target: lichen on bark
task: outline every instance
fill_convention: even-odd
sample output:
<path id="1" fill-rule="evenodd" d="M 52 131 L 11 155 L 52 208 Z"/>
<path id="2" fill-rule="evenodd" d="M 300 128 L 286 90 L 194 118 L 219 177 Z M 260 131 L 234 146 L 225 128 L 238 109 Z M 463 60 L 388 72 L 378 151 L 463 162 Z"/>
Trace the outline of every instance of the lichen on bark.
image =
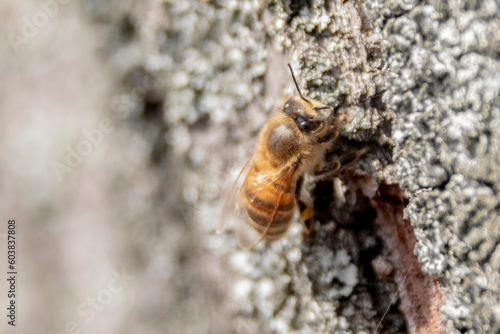
<path id="1" fill-rule="evenodd" d="M 435 275 L 440 275 L 446 299 L 442 308 L 446 332 L 479 330 L 485 326 L 493 330 L 499 328 L 498 273 L 499 268 L 498 171 L 499 166 L 498 131 L 498 10 L 494 1 L 432 1 L 425 5 L 418 1 L 249 1 L 242 5 L 235 1 L 156 1 L 147 2 L 136 17 L 142 48 L 149 52 L 137 61 L 146 71 L 166 80 L 161 105 L 162 127 L 155 143 L 167 141 L 162 153 L 185 164 L 182 204 L 193 214 L 189 217 L 204 234 L 204 247 L 229 260 L 237 277 L 226 288 L 234 294 L 237 330 L 244 332 L 374 332 L 399 285 L 403 289 L 382 322 L 382 331 L 424 332 L 432 322 L 420 320 L 428 310 L 439 332 L 441 296 Z M 314 198 L 317 221 L 314 233 L 303 243 L 299 227 L 293 225 L 286 239 L 245 252 L 237 249 L 233 235 L 212 236 L 226 190 L 254 147 L 258 131 L 285 96 L 296 94 L 285 63 L 291 61 L 305 95 L 336 107 L 349 117 L 328 159 L 370 144 L 373 150 L 359 161 L 350 175 L 324 182 L 308 181 L 304 190 Z M 405 275 L 429 291 L 431 300 L 425 311 L 412 310 L 412 294 L 405 290 Z M 417 263 L 412 252 L 416 240 Z M 389 232 L 399 226 L 400 234 Z M 412 239 L 411 222 L 417 239 Z M 400 213 L 407 202 L 404 218 Z M 421 266 L 426 275 L 416 271 Z M 403 239 L 390 241 L 396 235 Z"/>

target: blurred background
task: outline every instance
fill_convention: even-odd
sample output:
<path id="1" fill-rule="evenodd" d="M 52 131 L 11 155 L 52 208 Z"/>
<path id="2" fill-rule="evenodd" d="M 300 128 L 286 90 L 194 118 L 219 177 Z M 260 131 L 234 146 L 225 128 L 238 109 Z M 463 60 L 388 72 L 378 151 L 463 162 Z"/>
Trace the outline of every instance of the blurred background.
<path id="1" fill-rule="evenodd" d="M 225 162 L 210 161 L 209 152 L 200 147 L 188 152 L 199 141 L 207 146 L 218 143 L 212 150 L 223 149 L 218 129 L 201 139 L 191 138 L 188 129 L 206 121 L 206 116 L 193 108 L 193 89 L 171 96 L 177 108 L 169 115 L 163 116 L 164 100 L 170 85 L 189 86 L 206 84 L 203 77 L 189 84 L 180 63 L 188 47 L 181 43 L 199 43 L 192 30 L 194 25 L 203 23 L 186 1 L 14 1 L 6 0 L 0 6 L 3 42 L 0 54 L 0 119 L 1 129 L 0 206 L 4 223 L 1 228 L 2 268 L 6 268 L 7 219 L 14 218 L 17 223 L 18 316 L 15 329 L 2 320 L 1 333 L 225 333 L 234 329 L 229 320 L 231 304 L 225 303 L 226 288 L 219 283 L 228 278 L 219 257 L 210 252 L 200 235 L 215 226 L 215 218 L 206 216 L 206 227 L 193 221 L 199 196 L 217 196 L 223 186 L 216 182 L 219 175 L 203 174 L 189 175 L 185 166 L 210 165 L 219 171 Z M 183 59 L 195 69 L 208 77 L 207 65 L 199 55 L 199 64 Z M 2 310 L 8 302 L 6 280 L 0 284 Z M 199 185 L 201 178 L 206 185 L 206 193 L 199 194 L 185 185 Z M 231 114 L 231 105 L 220 105 L 221 118 Z M 159 50 L 158 38 L 168 38 L 171 42 L 162 44 L 168 51 Z M 178 14 L 179 23 L 170 22 L 176 14 L 166 18 L 166 9 Z M 204 15 L 205 8 L 200 8 L 197 15 Z M 197 6 L 215 7 L 199 2 Z M 156 36 L 161 28 L 166 33 Z M 218 100 L 204 102 L 219 104 Z"/>

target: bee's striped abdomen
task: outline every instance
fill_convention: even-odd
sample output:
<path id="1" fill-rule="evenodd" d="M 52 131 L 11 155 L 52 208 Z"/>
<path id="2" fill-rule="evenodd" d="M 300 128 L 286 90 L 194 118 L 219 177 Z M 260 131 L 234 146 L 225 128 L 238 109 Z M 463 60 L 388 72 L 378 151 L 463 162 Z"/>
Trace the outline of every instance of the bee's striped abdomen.
<path id="1" fill-rule="evenodd" d="M 245 188 L 245 204 L 250 224 L 255 230 L 261 234 L 265 234 L 265 238 L 269 240 L 275 240 L 281 238 L 287 230 L 291 222 L 295 205 L 295 173 L 291 172 L 279 175 L 275 175 L 272 173 L 262 173 L 262 170 L 270 170 L 265 168 L 260 168 L 257 164 L 250 170 L 246 179 Z"/>

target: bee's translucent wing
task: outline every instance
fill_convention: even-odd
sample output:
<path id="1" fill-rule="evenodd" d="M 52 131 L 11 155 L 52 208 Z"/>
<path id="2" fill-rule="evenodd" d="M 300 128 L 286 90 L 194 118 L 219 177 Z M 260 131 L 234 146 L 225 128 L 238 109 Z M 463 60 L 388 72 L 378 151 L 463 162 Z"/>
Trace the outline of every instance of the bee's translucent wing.
<path id="1" fill-rule="evenodd" d="M 257 183 L 257 187 L 253 190 L 255 194 L 252 199 L 248 200 L 249 202 L 253 202 L 260 197 L 258 196 L 266 191 L 266 192 L 271 191 L 275 193 L 277 199 L 273 204 L 272 212 L 270 215 L 269 223 L 265 226 L 262 232 L 260 232 L 253 228 L 248 221 L 249 217 L 247 215 L 245 219 L 237 219 L 235 226 L 235 231 L 240 247 L 244 249 L 250 249 L 256 246 L 267 234 L 278 212 L 278 208 L 282 198 L 285 196 L 285 192 L 275 187 L 275 183 L 283 183 L 281 181 L 286 184 L 289 182 L 290 178 L 295 171 L 296 167 L 291 167 L 284 170 L 277 176 L 266 175 L 266 173 L 262 171 L 259 172 L 259 177 L 266 181 Z"/>
<path id="2" fill-rule="evenodd" d="M 223 232 L 230 224 L 242 207 L 243 203 L 243 194 L 241 191 L 244 181 L 249 171 L 253 167 L 256 156 L 255 151 L 248 160 L 235 181 L 224 204 L 216 226 L 216 233 L 219 234 Z"/>

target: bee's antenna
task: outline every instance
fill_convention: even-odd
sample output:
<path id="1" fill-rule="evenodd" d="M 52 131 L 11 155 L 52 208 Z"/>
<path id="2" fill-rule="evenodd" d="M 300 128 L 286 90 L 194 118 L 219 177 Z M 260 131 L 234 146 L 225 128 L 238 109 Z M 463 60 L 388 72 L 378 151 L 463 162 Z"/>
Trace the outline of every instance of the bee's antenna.
<path id="1" fill-rule="evenodd" d="M 299 86 L 294 75 L 293 70 L 289 62 L 288 65 L 288 66 L 291 72 L 292 77 L 299 94 L 301 98 L 302 99 L 307 102 L 309 103 L 311 102 L 307 99 L 302 96 Z"/>

